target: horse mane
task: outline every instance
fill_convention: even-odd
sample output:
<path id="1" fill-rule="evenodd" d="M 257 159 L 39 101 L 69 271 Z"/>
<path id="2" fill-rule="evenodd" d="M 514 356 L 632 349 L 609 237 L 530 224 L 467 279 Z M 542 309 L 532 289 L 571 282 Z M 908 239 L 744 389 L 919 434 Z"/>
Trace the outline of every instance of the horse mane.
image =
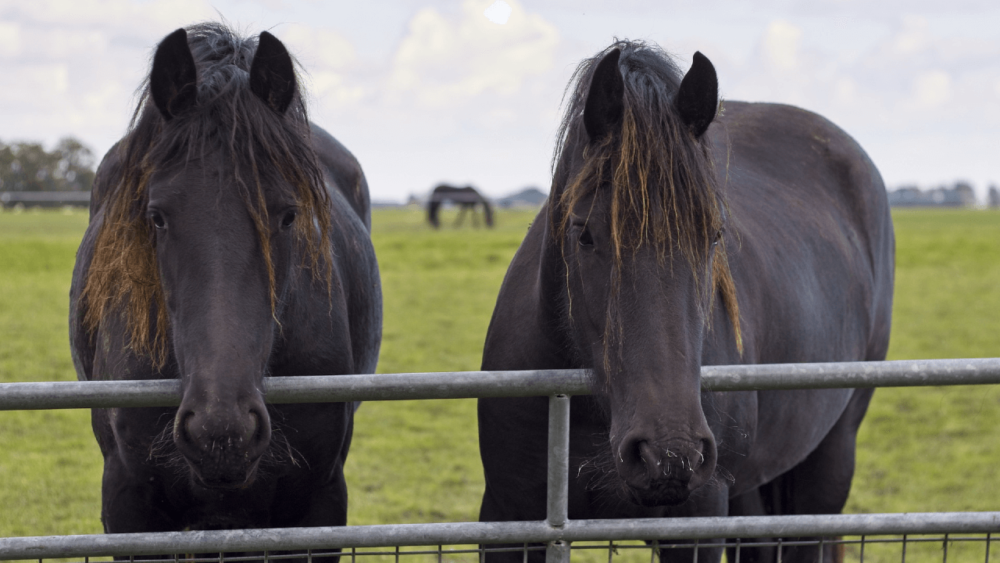
<path id="1" fill-rule="evenodd" d="M 645 244 L 654 246 L 661 264 L 677 250 L 684 256 L 697 278 L 700 268 L 711 255 L 716 233 L 723 227 L 727 204 L 716 177 L 708 143 L 695 137 L 676 111 L 674 100 L 684 74 L 660 47 L 640 41 L 616 40 L 612 45 L 578 66 L 563 97 L 568 97 L 567 109 L 562 119 L 553 158 L 554 179 L 567 182 L 558 200 L 553 226 L 557 240 L 564 241 L 570 218 L 567 212 L 585 198 L 599 196 L 609 198 L 613 261 L 612 300 L 609 306 L 604 346 L 621 337 L 622 326 L 617 298 L 619 294 L 624 255 L 630 252 L 634 254 Z M 584 107 L 597 64 L 613 49 L 621 49 L 619 67 L 624 82 L 623 115 L 620 130 L 583 148 L 584 165 L 574 178 L 566 178 L 559 165 L 587 135 L 582 131 Z M 709 284 L 697 284 L 720 293 L 735 334 L 737 347 L 741 355 L 743 349 L 737 299 L 723 237 L 715 251 Z M 704 296 L 700 303 L 711 302 Z M 705 317 L 711 321 L 711 310 Z"/>
<path id="2" fill-rule="evenodd" d="M 169 321 L 156 259 L 155 232 L 146 215 L 148 181 L 156 172 L 182 167 L 208 153 L 221 152 L 233 188 L 238 190 L 253 220 L 268 272 L 271 312 L 277 321 L 275 277 L 270 249 L 270 231 L 264 185 L 281 185 L 281 179 L 293 190 L 300 217 L 292 226 L 304 266 L 310 267 L 314 279 L 324 273 L 328 289 L 332 285 L 331 223 L 329 200 L 318 159 L 311 144 L 310 127 L 302 94 L 298 88 L 284 116 L 276 112 L 249 90 L 249 71 L 257 46 L 257 37 L 242 38 L 221 23 L 209 22 L 187 27 L 188 43 L 197 67 L 197 104 L 187 113 L 167 122 L 153 103 L 149 75 L 140 87 L 139 101 L 125 136 L 106 158 L 119 161 L 112 169 L 104 199 L 104 219 L 96 239 L 92 259 L 81 296 L 84 307 L 84 324 L 93 337 L 106 316 L 116 312 L 126 319 L 128 345 L 135 353 L 152 357 L 156 367 L 162 367 L 167 359 Z"/>

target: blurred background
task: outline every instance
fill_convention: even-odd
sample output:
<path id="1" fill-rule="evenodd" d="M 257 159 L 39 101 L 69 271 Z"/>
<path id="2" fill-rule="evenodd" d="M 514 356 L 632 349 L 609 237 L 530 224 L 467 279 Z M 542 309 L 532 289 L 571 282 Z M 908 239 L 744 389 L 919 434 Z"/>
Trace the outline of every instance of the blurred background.
<path id="1" fill-rule="evenodd" d="M 354 152 L 364 167 L 375 201 L 402 203 L 412 194 L 424 195 L 437 183 L 473 184 L 490 197 L 504 196 L 530 186 L 548 192 L 550 159 L 565 86 L 577 64 L 619 37 L 656 42 L 675 55 L 684 69 L 697 49 L 714 61 L 725 99 L 792 103 L 826 116 L 852 134 L 872 156 L 890 188 L 968 185 L 979 203 L 986 203 L 989 186 L 1000 182 L 1000 3 L 976 0 L 782 0 L 630 1 L 506 0 L 491 22 L 484 13 L 495 0 L 323 2 L 316 0 L 4 0 L 0 4 L 0 140 L 9 145 L 32 140 L 52 152 L 60 140 L 69 136 L 91 149 L 96 160 L 123 134 L 135 103 L 134 92 L 147 71 L 153 47 L 172 29 L 201 20 L 222 18 L 249 35 L 268 29 L 286 43 L 304 68 L 312 117 Z"/>

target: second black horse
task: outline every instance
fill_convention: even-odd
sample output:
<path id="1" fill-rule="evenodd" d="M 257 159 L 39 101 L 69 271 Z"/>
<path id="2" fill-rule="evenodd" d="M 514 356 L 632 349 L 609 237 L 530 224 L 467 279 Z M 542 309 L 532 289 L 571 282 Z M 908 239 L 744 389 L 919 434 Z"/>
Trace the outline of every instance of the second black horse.
<path id="1" fill-rule="evenodd" d="M 888 348 L 894 276 L 894 236 L 883 182 L 873 163 L 853 139 L 823 117 L 790 106 L 726 102 L 720 116 L 717 77 L 712 63 L 699 52 L 686 75 L 656 46 L 620 41 L 579 67 L 559 136 L 551 194 L 515 256 L 502 285 L 485 344 L 483 370 L 592 368 L 592 395 L 571 398 L 570 519 L 672 516 L 838 513 L 846 502 L 854 470 L 855 436 L 873 392 L 853 389 L 714 393 L 700 390 L 700 366 L 718 364 L 882 360 Z M 480 517 L 485 521 L 545 519 L 547 399 L 480 399 L 479 412 L 480 446 L 487 481 Z M 815 547 L 795 547 L 782 552 L 782 561 L 812 561 L 821 557 Z M 741 561 L 776 559 L 774 549 L 743 550 Z M 663 561 L 692 561 L 691 549 L 663 549 Z M 701 548 L 697 561 L 719 561 L 723 550 Z M 490 558 L 520 560 L 521 552 L 490 554 Z"/>

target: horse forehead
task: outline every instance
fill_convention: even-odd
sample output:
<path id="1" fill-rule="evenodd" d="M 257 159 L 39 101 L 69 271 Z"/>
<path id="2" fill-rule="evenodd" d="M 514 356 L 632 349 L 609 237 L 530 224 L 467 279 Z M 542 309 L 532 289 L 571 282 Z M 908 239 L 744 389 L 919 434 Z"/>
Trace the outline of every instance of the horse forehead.
<path id="1" fill-rule="evenodd" d="M 156 173 L 149 183 L 150 204 L 175 206 L 187 209 L 225 207 L 237 205 L 245 207 L 247 199 L 256 199 L 256 193 L 259 185 L 266 205 L 276 205 L 290 198 L 280 186 L 265 176 L 258 175 L 252 170 L 238 170 L 214 160 L 199 159 Z"/>

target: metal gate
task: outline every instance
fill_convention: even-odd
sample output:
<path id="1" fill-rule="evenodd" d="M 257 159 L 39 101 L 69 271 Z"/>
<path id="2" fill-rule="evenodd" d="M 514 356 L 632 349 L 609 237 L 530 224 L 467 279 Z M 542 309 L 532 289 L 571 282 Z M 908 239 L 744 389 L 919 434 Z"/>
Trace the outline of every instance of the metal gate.
<path id="1" fill-rule="evenodd" d="M 489 550 L 519 551 L 526 562 L 531 552 L 544 551 L 547 563 L 566 563 L 571 555 L 586 560 L 655 561 L 657 554 L 677 549 L 691 549 L 697 562 L 699 549 L 726 546 L 730 563 L 737 563 L 747 548 L 777 547 L 779 560 L 784 549 L 835 544 L 840 555 L 856 561 L 989 561 L 994 535 L 1000 535 L 1000 512 L 831 515 L 593 520 L 570 520 L 567 516 L 569 425 L 569 396 L 588 394 L 586 370 L 543 370 L 535 371 L 479 372 L 282 377 L 265 380 L 267 402 L 278 403 L 533 396 L 550 396 L 547 519 L 540 522 L 450 523 L 35 537 L 0 538 L 0 560 L 126 556 L 137 561 L 145 555 L 167 554 L 175 560 L 196 561 L 285 560 L 340 555 L 343 561 L 444 560 L 480 561 Z M 1000 359 L 970 359 L 873 362 L 711 366 L 702 367 L 702 389 L 714 391 L 988 384 L 1000 383 Z M 165 406 L 180 404 L 180 382 L 176 380 L 148 381 L 16 383 L 0 384 L 0 410 Z M 497 544 L 516 544 L 520 547 L 490 548 Z"/>

